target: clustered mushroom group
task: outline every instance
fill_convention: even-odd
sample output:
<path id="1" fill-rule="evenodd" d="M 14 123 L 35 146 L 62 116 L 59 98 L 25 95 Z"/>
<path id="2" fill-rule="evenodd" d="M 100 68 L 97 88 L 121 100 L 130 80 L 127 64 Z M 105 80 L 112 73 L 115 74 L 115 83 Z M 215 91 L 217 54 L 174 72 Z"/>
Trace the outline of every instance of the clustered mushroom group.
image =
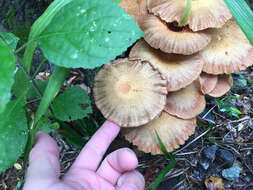
<path id="1" fill-rule="evenodd" d="M 253 48 L 239 27 L 233 19 L 223 0 L 193 0 L 190 13 L 185 26 L 179 28 L 178 24 L 183 16 L 187 5 L 187 0 L 123 0 L 120 4 L 136 21 L 145 34 L 144 39 L 140 39 L 133 47 L 130 52 L 129 58 L 119 59 L 103 66 L 95 77 L 94 98 L 97 106 L 105 117 L 123 127 L 122 132 L 126 139 L 136 145 L 140 150 L 154 154 L 161 154 L 160 146 L 155 131 L 157 132 L 168 151 L 172 151 L 182 145 L 194 133 L 196 125 L 196 118 L 206 107 L 205 94 L 215 97 L 220 97 L 229 91 L 233 82 L 231 74 L 245 69 L 253 64 Z"/>

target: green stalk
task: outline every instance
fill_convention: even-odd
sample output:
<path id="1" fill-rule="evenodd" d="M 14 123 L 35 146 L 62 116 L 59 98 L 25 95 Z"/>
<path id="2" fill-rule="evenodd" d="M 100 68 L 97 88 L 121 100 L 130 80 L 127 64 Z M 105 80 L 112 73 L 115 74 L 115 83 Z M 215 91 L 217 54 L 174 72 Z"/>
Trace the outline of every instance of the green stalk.
<path id="1" fill-rule="evenodd" d="M 37 111 L 35 115 L 34 124 L 35 128 L 36 126 L 36 125 L 40 119 L 46 112 L 51 102 L 57 94 L 59 91 L 70 70 L 65 68 L 56 66 L 56 67 L 50 78 L 49 82 L 46 88 L 43 96 Z"/>
<path id="2" fill-rule="evenodd" d="M 176 161 L 173 155 L 171 154 L 173 153 L 168 152 L 165 146 L 156 130 L 155 129 L 156 136 L 159 143 L 161 149 L 163 153 L 166 157 L 168 159 L 171 161 L 160 173 L 156 179 L 153 185 L 152 186 L 151 190 L 156 190 L 159 185 L 160 184 L 167 173 L 176 166 Z"/>
<path id="3" fill-rule="evenodd" d="M 62 68 L 60 67 L 56 67 L 55 70 L 51 76 L 48 84 L 41 101 L 38 109 L 35 115 L 35 119 L 33 120 L 29 130 L 30 130 L 29 137 L 25 152 L 25 162 L 27 166 L 28 161 L 29 153 L 32 148 L 34 142 L 34 138 L 37 131 L 36 126 L 41 117 L 45 114 L 51 102 L 58 92 L 68 73 L 69 69 Z M 54 0 L 50 5 L 44 13 L 36 20 L 31 29 L 29 36 L 28 42 L 26 46 L 25 52 L 23 58 L 24 68 L 30 73 L 31 66 L 33 55 L 35 50 L 38 45 L 38 41 L 37 41 L 44 30 L 50 23 L 53 18 L 59 11 L 63 7 L 69 3 L 74 0 Z M 20 69 L 16 75 L 16 81 L 22 81 L 22 87 L 25 97 L 29 87 L 29 80 L 25 79 L 25 74 Z M 16 95 L 23 93 L 18 91 Z"/>
<path id="4" fill-rule="evenodd" d="M 29 131 L 30 130 L 28 141 L 25 152 L 24 161 L 25 159 L 25 165 L 29 164 L 28 163 L 29 153 L 31 150 L 34 143 L 35 134 L 36 134 L 38 130 L 36 127 L 38 123 L 41 118 L 46 112 L 47 111 L 50 104 L 59 91 L 64 81 L 70 70 L 62 67 L 56 67 L 50 78 L 49 82 L 46 88 L 43 96 L 38 109 L 35 115 L 35 117 L 31 124 Z"/>
<path id="5" fill-rule="evenodd" d="M 160 184 L 167 173 L 176 166 L 176 161 L 174 160 L 172 160 L 169 165 L 166 166 L 160 173 L 156 179 L 153 185 L 152 186 L 151 190 L 156 190 L 159 185 Z"/>
<path id="6" fill-rule="evenodd" d="M 58 12 L 60 9 L 73 0 L 56 0 L 54 1 L 53 1 L 43 14 L 43 15 L 38 18 L 33 25 L 30 32 L 28 41 L 31 42 L 26 47 L 23 59 L 24 65 L 27 71 L 30 71 L 31 65 L 32 60 L 33 56 L 35 50 L 38 45 L 38 41 L 35 40 L 38 39 L 40 35 L 50 23 L 53 18 Z"/>
<path id="7" fill-rule="evenodd" d="M 248 5 L 245 1 L 246 0 L 224 0 L 225 3 L 229 9 L 234 18 L 243 31 L 250 42 L 253 46 L 253 13 Z"/>
<path id="8" fill-rule="evenodd" d="M 178 25 L 179 27 L 183 27 L 186 23 L 188 19 L 190 13 L 192 2 L 192 0 L 188 0 L 187 3 L 187 5 L 183 16 Z"/>

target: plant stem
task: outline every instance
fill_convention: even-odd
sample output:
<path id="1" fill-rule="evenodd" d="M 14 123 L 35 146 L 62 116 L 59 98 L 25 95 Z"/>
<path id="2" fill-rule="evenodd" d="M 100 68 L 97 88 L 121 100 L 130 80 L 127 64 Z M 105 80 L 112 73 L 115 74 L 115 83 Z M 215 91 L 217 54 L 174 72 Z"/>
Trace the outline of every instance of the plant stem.
<path id="1" fill-rule="evenodd" d="M 26 76 L 30 81 L 32 84 L 32 85 L 39 96 L 42 97 L 42 94 L 40 90 L 34 80 L 29 74 L 23 64 L 22 64 L 20 59 L 16 56 L 18 66 L 20 67 L 18 68 L 22 68 L 21 69 Z"/>
<path id="2" fill-rule="evenodd" d="M 32 79 L 35 79 L 36 76 L 39 72 L 41 67 L 47 60 L 48 59 L 44 58 L 43 59 L 40 63 L 38 67 L 34 73 L 32 77 Z"/>
<path id="3" fill-rule="evenodd" d="M 186 23 L 188 19 L 190 12 L 191 8 L 192 0 L 188 0 L 187 3 L 187 5 L 183 16 L 178 25 L 180 27 L 184 26 Z"/>
<path id="4" fill-rule="evenodd" d="M 57 94 L 59 91 L 64 81 L 70 70 L 65 68 L 56 66 L 56 67 L 51 76 L 48 84 L 46 88 L 43 96 L 37 111 L 35 115 L 34 124 L 35 128 L 40 119 L 46 112 L 51 102 Z"/>

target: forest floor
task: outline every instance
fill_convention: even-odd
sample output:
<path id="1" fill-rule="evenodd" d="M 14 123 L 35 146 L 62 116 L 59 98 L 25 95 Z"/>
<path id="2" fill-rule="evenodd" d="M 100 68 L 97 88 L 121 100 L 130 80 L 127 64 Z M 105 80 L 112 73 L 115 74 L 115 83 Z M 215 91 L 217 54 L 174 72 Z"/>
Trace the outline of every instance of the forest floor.
<path id="1" fill-rule="evenodd" d="M 234 85 L 230 92 L 218 99 L 206 97 L 207 101 L 206 109 L 198 118 L 198 125 L 195 132 L 183 146 L 173 152 L 177 164 L 166 176 L 158 189 L 161 190 L 172 190 L 176 189 L 183 190 L 219 189 L 224 185 L 224 190 L 253 190 L 253 86 L 253 67 L 239 73 L 233 74 L 234 81 Z M 12 31 L 24 41 L 26 41 L 29 29 L 32 23 L 45 9 L 51 1 L 49 0 L 32 1 L 18 0 L 14 1 L 8 0 L 0 1 L 0 31 Z M 155 156 L 141 152 L 137 148 L 126 141 L 120 134 L 112 144 L 108 152 L 115 150 L 122 147 L 128 147 L 135 151 L 139 160 L 138 170 L 145 176 L 146 182 L 146 189 L 149 189 L 161 170 L 171 162 L 162 155 Z M 25 171 L 24 162 L 21 157 L 17 162 L 15 167 L 9 169 L 0 176 L 0 190 L 21 190 L 24 182 Z M 75 147 L 70 139 L 63 138 L 58 132 L 53 132 L 52 135 L 56 140 L 59 146 L 62 175 L 66 172 L 73 162 L 81 149 Z M 92 89 L 95 70 L 90 70 L 76 69 L 71 72 L 68 82 L 74 85 L 83 85 Z M 89 117 L 95 122 L 97 126 L 105 120 L 93 105 L 93 114 Z M 37 50 L 33 62 L 38 63 L 43 59 L 43 55 Z M 50 72 L 50 68 L 51 64 L 47 63 L 44 67 L 41 68 L 41 72 Z M 76 128 L 76 122 L 69 123 L 70 128 Z M 92 90 L 90 95 L 92 100 Z"/>

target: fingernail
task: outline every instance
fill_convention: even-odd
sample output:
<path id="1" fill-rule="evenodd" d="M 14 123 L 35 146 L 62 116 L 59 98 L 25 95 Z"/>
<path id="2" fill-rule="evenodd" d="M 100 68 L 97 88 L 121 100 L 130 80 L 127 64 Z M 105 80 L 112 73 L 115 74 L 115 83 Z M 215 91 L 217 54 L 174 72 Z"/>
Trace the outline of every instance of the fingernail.
<path id="1" fill-rule="evenodd" d="M 122 190 L 138 190 L 137 186 L 133 184 L 125 184 L 119 189 Z"/>

